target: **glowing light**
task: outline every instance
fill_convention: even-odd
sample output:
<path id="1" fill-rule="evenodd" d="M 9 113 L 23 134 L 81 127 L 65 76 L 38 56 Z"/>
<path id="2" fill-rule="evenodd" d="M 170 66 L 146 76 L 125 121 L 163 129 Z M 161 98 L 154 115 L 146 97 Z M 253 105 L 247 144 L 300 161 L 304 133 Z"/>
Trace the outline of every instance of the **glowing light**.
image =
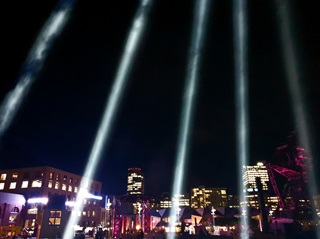
<path id="1" fill-rule="evenodd" d="M 172 191 L 172 195 L 181 195 L 182 184 L 184 180 L 185 165 L 187 160 L 189 135 L 192 119 L 194 108 L 194 99 L 196 94 L 198 74 L 199 67 L 200 63 L 201 49 L 202 49 L 205 32 L 205 28 L 207 20 L 207 14 L 209 7 L 209 1 L 205 0 L 196 1 L 195 15 L 192 33 L 191 45 L 190 49 L 189 56 L 190 61 L 187 69 L 186 84 L 184 95 L 184 100 L 180 123 L 180 129 L 175 169 L 174 175 L 174 179 Z M 169 227 L 172 228 L 177 220 L 176 208 L 172 207 L 170 211 L 170 223 Z M 170 234 L 168 239 L 173 239 L 174 235 Z"/>
<path id="2" fill-rule="evenodd" d="M 38 37 L 34 45 L 29 53 L 28 57 L 25 63 L 24 69 L 19 77 L 18 82 L 16 86 L 12 91 L 8 93 L 3 103 L 0 108 L 0 138 L 4 133 L 9 126 L 28 91 L 41 69 L 43 64 L 54 41 L 62 30 L 69 16 L 69 12 L 70 12 L 73 6 L 73 1 L 68 1 L 61 1 L 58 7 L 52 14 L 48 20 L 45 24 Z"/>
<path id="3" fill-rule="evenodd" d="M 246 0 L 234 0 L 234 28 L 235 34 L 234 38 L 235 56 L 235 91 L 236 117 L 237 121 L 236 125 L 237 143 L 238 167 L 238 175 L 240 202 L 242 202 L 243 212 L 247 212 L 246 193 L 242 178 L 242 170 L 244 166 L 248 165 L 248 105 L 247 98 L 248 100 L 247 71 L 247 44 L 246 5 Z M 248 219 L 246 215 L 242 213 L 241 220 L 241 239 L 249 239 L 248 229 Z"/>
<path id="4" fill-rule="evenodd" d="M 75 203 L 74 201 L 67 201 L 66 200 L 65 205 L 70 207 L 74 207 Z"/>
<path id="5" fill-rule="evenodd" d="M 281 40 L 287 78 L 287 81 L 291 98 L 293 117 L 295 120 L 295 124 L 297 128 L 299 141 L 303 148 L 311 149 L 310 158 L 313 159 L 312 154 L 313 151 L 310 142 L 310 131 L 308 127 L 311 123 L 307 121 L 307 116 L 303 93 L 302 93 L 301 89 L 299 69 L 300 69 L 296 55 L 295 49 L 296 49 L 292 35 L 293 27 L 290 22 L 289 11 L 289 6 L 286 0 L 281 1 L 277 0 L 278 14 L 277 13 L 280 30 L 280 36 Z M 314 170 L 315 166 L 311 160 L 307 160 L 306 165 L 307 174 L 308 180 L 309 197 L 312 198 L 316 195 L 318 195 L 317 188 L 318 188 Z M 313 203 L 311 203 L 313 210 L 314 220 L 318 220 L 316 213 L 316 209 Z M 320 228 L 316 227 L 317 238 L 320 238 Z"/>
<path id="6" fill-rule="evenodd" d="M 48 198 L 31 198 L 27 200 L 27 203 L 32 204 L 40 203 L 41 204 L 45 204 L 45 206 L 48 202 Z"/>
<path id="7" fill-rule="evenodd" d="M 128 37 L 122 57 L 109 98 L 105 108 L 103 117 L 96 136 L 84 173 L 84 178 L 87 180 L 82 180 L 80 187 L 84 190 L 88 188 L 90 181 L 89 179 L 93 176 L 107 140 L 111 130 L 113 121 L 124 89 L 127 81 L 128 75 L 132 66 L 133 60 L 146 24 L 146 18 L 149 12 L 152 0 L 142 0 L 134 19 L 133 24 Z M 74 225 L 76 225 L 79 219 L 74 212 L 71 216 L 66 227 L 64 238 L 69 239 L 73 238 L 73 233 L 72 229 Z M 79 192 L 76 199 L 76 206 L 74 210 L 82 211 L 84 205 L 80 203 L 83 199 L 83 195 Z"/>

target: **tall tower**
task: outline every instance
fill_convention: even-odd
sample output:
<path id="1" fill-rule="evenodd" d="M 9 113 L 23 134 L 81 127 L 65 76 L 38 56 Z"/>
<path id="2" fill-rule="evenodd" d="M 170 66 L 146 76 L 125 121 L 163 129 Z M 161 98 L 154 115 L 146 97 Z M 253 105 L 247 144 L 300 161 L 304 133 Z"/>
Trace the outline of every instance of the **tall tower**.
<path id="1" fill-rule="evenodd" d="M 262 184 L 262 188 L 265 192 L 266 191 L 268 190 L 268 186 L 267 183 L 269 180 L 268 172 L 267 168 L 263 163 L 259 162 L 258 161 L 257 165 L 251 166 L 243 166 L 243 180 L 245 188 L 248 192 L 257 191 L 256 179 L 258 176 L 261 180 Z"/>
<path id="2" fill-rule="evenodd" d="M 247 203 L 249 207 L 258 208 L 259 208 L 258 188 L 256 180 L 258 178 L 260 178 L 262 190 L 262 195 L 268 191 L 268 185 L 269 179 L 267 167 L 262 163 L 258 161 L 257 165 L 249 166 L 243 166 L 243 182 L 245 189 L 247 192 L 246 198 L 246 202 L 241 202 L 243 203 Z"/>
<path id="3" fill-rule="evenodd" d="M 144 195 L 144 175 L 140 168 L 128 168 L 127 188 L 127 193 L 130 195 Z"/>

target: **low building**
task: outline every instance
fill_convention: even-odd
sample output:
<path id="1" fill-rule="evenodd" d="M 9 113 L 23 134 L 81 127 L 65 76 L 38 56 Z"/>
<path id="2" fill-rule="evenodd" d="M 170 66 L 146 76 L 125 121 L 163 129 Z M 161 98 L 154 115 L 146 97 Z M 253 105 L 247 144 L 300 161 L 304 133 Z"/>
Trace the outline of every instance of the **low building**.
<path id="1" fill-rule="evenodd" d="M 46 223 L 49 226 L 61 228 L 66 221 L 61 219 L 66 215 L 61 213 L 55 213 L 53 218 L 57 217 L 57 219 L 43 219 L 46 213 L 50 214 L 51 212 L 46 210 L 48 209 L 47 203 L 52 205 L 51 201 L 58 197 L 63 201 L 63 207 L 66 208 L 65 203 L 69 205 L 67 209 L 71 210 L 72 206 L 69 206 L 76 201 L 77 194 L 80 190 L 80 184 L 83 179 L 82 176 L 51 167 L 45 166 L 43 167 L 35 167 L 15 169 L 0 170 L 0 192 L 3 192 L 23 195 L 27 201 L 24 218 L 23 227 L 28 228 L 35 233 L 39 225 L 44 228 Z M 84 206 L 79 218 L 79 226 L 85 227 L 98 226 L 101 222 L 101 212 L 100 201 L 95 197 L 87 197 L 83 200 Z M 88 195 L 94 196 L 96 195 L 100 195 L 102 186 L 101 182 L 94 180 L 90 180 L 88 188 L 84 189 Z"/>

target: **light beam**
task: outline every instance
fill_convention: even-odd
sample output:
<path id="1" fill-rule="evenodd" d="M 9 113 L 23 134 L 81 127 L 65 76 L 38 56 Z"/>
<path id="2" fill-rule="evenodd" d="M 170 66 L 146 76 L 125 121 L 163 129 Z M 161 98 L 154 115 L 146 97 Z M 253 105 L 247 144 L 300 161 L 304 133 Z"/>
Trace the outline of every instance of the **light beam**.
<path id="1" fill-rule="evenodd" d="M 302 89 L 302 85 L 300 84 L 301 78 L 299 70 L 300 69 L 300 65 L 296 56 L 296 49 L 294 40 L 292 36 L 293 31 L 293 27 L 290 20 L 290 9 L 287 0 L 276 0 L 278 22 L 279 24 L 279 30 L 283 53 L 283 59 L 285 63 L 286 77 L 291 99 L 292 112 L 296 127 L 297 127 L 299 144 L 304 148 L 310 150 L 310 154 L 311 160 L 307 160 L 307 166 L 306 164 L 309 196 L 313 211 L 313 218 L 317 223 L 319 220 L 316 211 L 315 205 L 312 200 L 314 200 L 314 196 L 318 195 L 317 189 L 318 188 L 314 170 L 315 166 L 313 163 L 312 148 L 310 141 L 310 133 L 308 125 L 310 124 L 307 119 L 306 106 Z M 316 230 L 317 238 L 320 239 L 320 227 L 317 225 Z"/>
<path id="2" fill-rule="evenodd" d="M 238 172 L 238 187 L 240 198 L 241 210 L 242 210 L 240 235 L 242 239 L 249 239 L 248 228 L 248 218 L 247 214 L 248 210 L 248 206 L 246 202 L 246 191 L 244 187 L 242 178 L 244 166 L 248 165 L 248 142 L 249 144 L 248 133 L 249 129 L 248 124 L 248 87 L 247 64 L 247 17 L 246 0 L 234 0 L 234 30 L 235 34 L 234 38 L 235 60 L 235 94 L 236 116 L 236 133 Z"/>
<path id="3" fill-rule="evenodd" d="M 74 231 L 73 230 L 74 226 L 78 223 L 79 218 L 75 212 L 83 210 L 83 202 L 84 196 L 81 190 L 85 191 L 90 188 L 90 183 L 96 170 L 97 165 L 103 152 L 103 149 L 110 134 L 114 117 L 124 90 L 133 61 L 135 56 L 146 24 L 147 16 L 150 10 L 151 5 L 153 1 L 151 0 L 142 0 L 133 21 L 133 24 L 130 30 L 123 54 L 116 75 L 104 112 L 88 161 L 84 173 L 83 179 L 80 185 L 80 191 L 77 195 L 74 211 L 69 219 L 64 235 L 63 239 L 72 239 Z"/>
<path id="4" fill-rule="evenodd" d="M 194 107 L 194 103 L 196 95 L 198 76 L 203 45 L 205 34 L 205 28 L 207 24 L 207 17 L 210 6 L 210 0 L 196 0 L 196 5 L 194 15 L 194 20 L 192 32 L 191 46 L 189 52 L 189 62 L 186 74 L 186 84 L 184 92 L 183 105 L 180 122 L 180 127 L 176 160 L 175 165 L 174 180 L 172 190 L 172 196 L 180 195 L 183 187 L 185 167 L 188 156 L 188 145 L 190 136 L 190 130 L 192 122 Z M 176 210 L 179 205 L 172 205 L 170 212 L 170 228 L 174 228 L 177 218 Z M 170 232 L 169 239 L 173 239 L 174 235 Z"/>
<path id="5" fill-rule="evenodd" d="M 60 34 L 68 19 L 71 11 L 74 5 L 74 1 L 70 0 L 67 1 L 63 0 L 59 4 L 44 25 L 35 43 L 30 51 L 24 66 L 20 75 L 16 87 L 12 91 L 8 93 L 5 99 L 0 108 L 0 137 L 2 136 L 10 125 L 15 115 L 22 103 L 23 98 L 26 97 L 28 91 L 40 72 L 49 52 L 56 38 Z"/>

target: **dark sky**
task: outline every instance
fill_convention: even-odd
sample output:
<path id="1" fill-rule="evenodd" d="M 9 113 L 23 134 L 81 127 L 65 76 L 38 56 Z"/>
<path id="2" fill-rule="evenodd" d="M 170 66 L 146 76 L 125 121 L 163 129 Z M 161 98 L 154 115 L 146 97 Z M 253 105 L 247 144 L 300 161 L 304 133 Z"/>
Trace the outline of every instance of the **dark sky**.
<path id="1" fill-rule="evenodd" d="M 139 1 L 106 1 L 93 1 L 79 0 L 76 5 L 67 26 L 54 44 L 39 76 L 31 88 L 11 126 L 0 140 L 0 169 L 47 165 L 81 175 L 88 159 L 118 65 L 126 38 Z M 104 193 L 121 194 L 126 192 L 127 167 L 141 167 L 145 174 L 147 194 L 158 194 L 165 191 L 171 191 L 173 169 L 176 153 L 182 99 L 193 15 L 193 1 L 156 0 L 151 12 L 146 30 L 131 72 L 127 86 L 95 178 L 103 182 Z M 191 137 L 189 161 L 186 177 L 186 186 L 228 187 L 228 192 L 235 193 L 237 184 L 236 165 L 234 88 L 234 69 L 232 1 L 212 0 L 207 36 L 200 73 L 198 93 Z M 282 145 L 291 131 L 295 130 L 278 33 L 276 10 L 271 0 L 254 1 L 248 0 L 249 40 L 248 61 L 250 116 L 250 163 L 272 159 L 276 147 Z M 20 70 L 42 26 L 58 2 L 54 0 L 6 1 L 2 11 L 10 13 L 10 17 L 2 17 L 1 23 L 2 41 L 1 49 L 2 63 L 0 86 L 0 101 L 16 85 Z M 306 109 L 310 117 L 313 143 L 319 150 L 319 120 L 320 30 L 319 0 L 296 0 L 291 2 L 297 43 L 301 78 L 307 103 Z M 314 155 L 320 154 L 315 150 Z"/>

